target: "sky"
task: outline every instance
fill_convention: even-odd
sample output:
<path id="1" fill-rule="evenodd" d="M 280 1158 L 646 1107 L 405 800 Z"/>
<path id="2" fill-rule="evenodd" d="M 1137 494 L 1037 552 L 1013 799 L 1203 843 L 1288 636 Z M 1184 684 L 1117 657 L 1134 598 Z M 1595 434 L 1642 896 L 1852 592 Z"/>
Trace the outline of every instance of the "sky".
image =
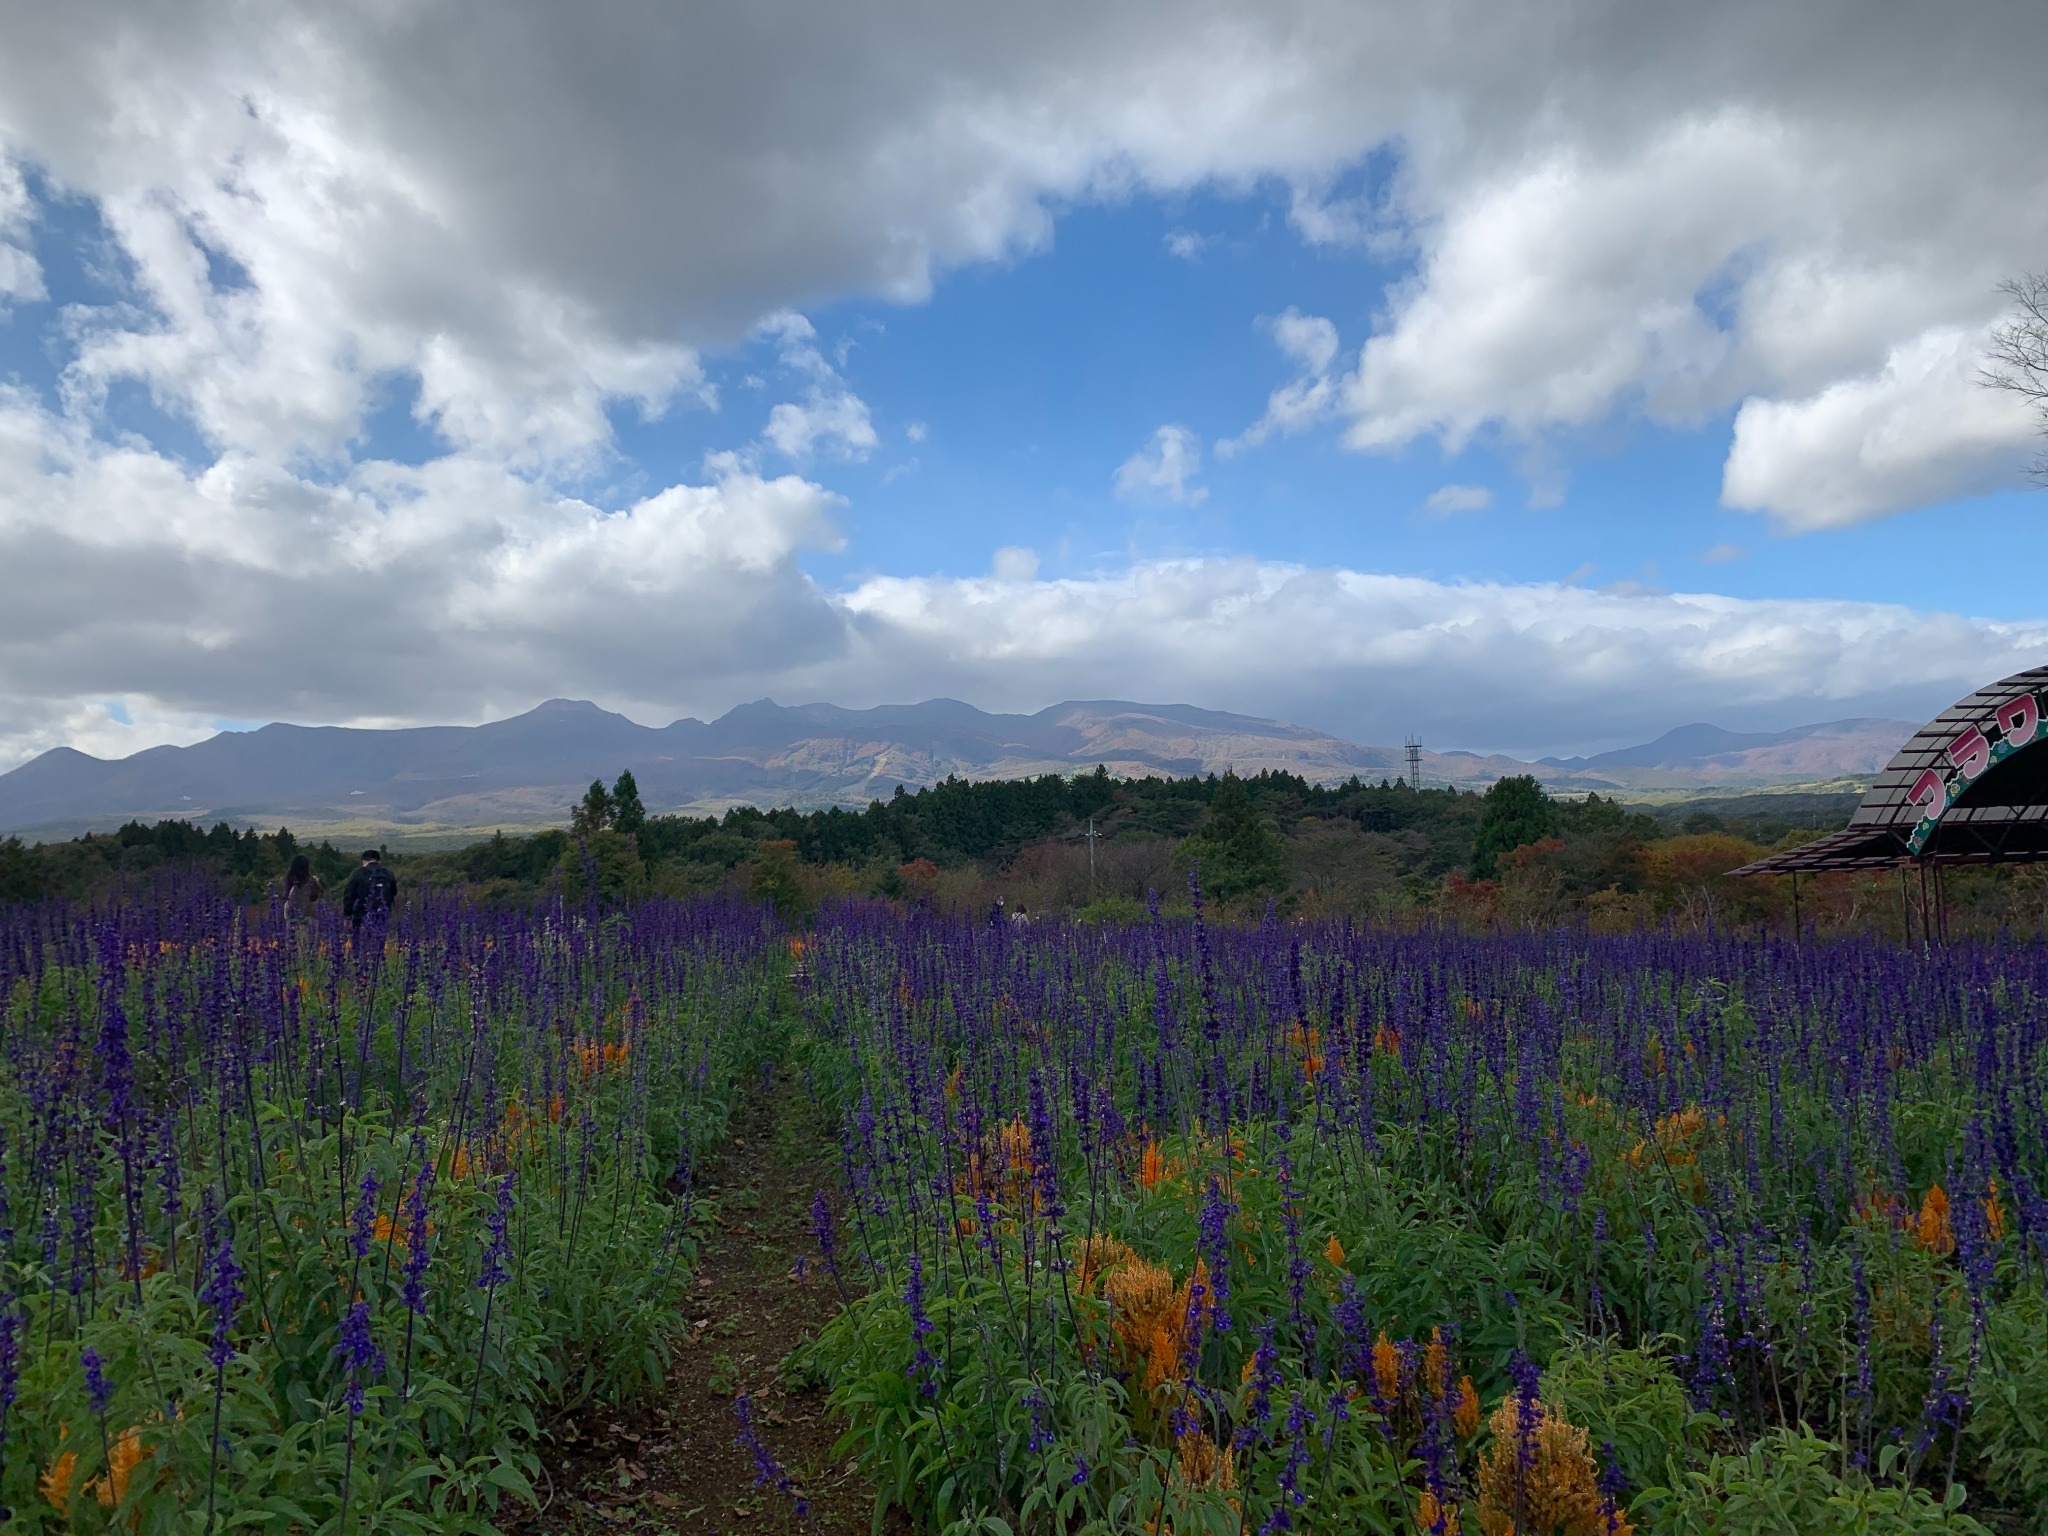
<path id="1" fill-rule="evenodd" d="M 1536 754 L 1602 750 L 1697 720 L 1756 730 L 1867 714 L 1917 721 L 1984 681 L 2048 659 L 2048 497 L 2026 473 L 2045 443 L 2023 403 L 1980 382 L 1987 335 L 2011 312 L 1999 283 L 2048 265 L 2048 7 L 2014 4 L 1324 3 L 1314 0 L 1010 7 L 763 0 L 738 8 L 495 0 L 0 4 L 0 769 L 62 744 L 107 757 L 261 723 L 472 723 L 579 696 L 654 724 L 759 698 L 863 706 L 944 696 L 1024 712 L 1076 697 L 1183 703 L 1302 722 L 1358 741 Z"/>

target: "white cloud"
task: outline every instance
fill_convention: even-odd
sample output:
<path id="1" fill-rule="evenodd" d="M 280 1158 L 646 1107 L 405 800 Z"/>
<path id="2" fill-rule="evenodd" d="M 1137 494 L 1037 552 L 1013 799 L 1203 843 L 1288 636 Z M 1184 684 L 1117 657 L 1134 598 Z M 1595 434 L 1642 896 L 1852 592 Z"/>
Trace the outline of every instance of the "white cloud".
<path id="1" fill-rule="evenodd" d="M 1432 436 L 1453 449 L 1484 431 L 1526 440 L 1640 409 L 1661 420 L 1701 420 L 1746 399 L 1795 403 L 1883 368 L 1890 353 L 1937 326 L 1977 329 L 1994 312 L 1993 285 L 2048 249 L 2048 102 L 2028 64 L 2048 49 L 2048 14 L 2028 0 L 1988 0 L 1961 18 L 1924 10 L 1874 26 L 1847 0 L 1698 7 L 1588 0 L 1562 25 L 1554 3 L 1332 6 L 1317 0 L 1226 0 L 1195 15 L 1160 0 L 954 15 L 908 0 L 850 9 L 789 0 L 665 19 L 602 3 L 582 23 L 537 0 L 507 0 L 483 15 L 445 0 L 395 10 L 288 4 L 254 16 L 230 0 L 158 9 L 79 0 L 12 10 L 0 74 L 0 151 L 95 203 L 137 275 L 139 307 L 76 316 L 78 396 L 135 378 L 225 451 L 340 455 L 390 377 L 417 379 L 421 414 L 460 447 L 538 466 L 604 451 L 611 405 L 653 413 L 704 393 L 696 356 L 789 305 L 861 291 L 915 301 L 944 268 L 1042 248 L 1058 207 L 1076 200 L 1283 182 L 1305 240 L 1415 258 L 1340 395 L 1350 443 L 1377 450 Z M 1984 463 L 1944 442 L 1903 468 L 1924 498 L 1978 485 Z M 1348 174 L 1365 162 L 1391 171 L 1361 194 Z M 14 256 L 8 281 L 33 292 L 34 270 Z"/>
<path id="2" fill-rule="evenodd" d="M 953 695 L 991 707 L 1036 708 L 1068 696 L 1185 700 L 1294 719 L 1374 742 L 1419 729 L 1434 741 L 1541 751 L 1633 737 L 1697 718 L 1783 723 L 1850 713 L 1923 715 L 1982 681 L 2033 663 L 2048 645 L 2048 623 L 1997 623 L 1878 604 L 1774 601 L 1546 584 L 1456 583 L 1229 558 L 1151 562 L 1082 578 L 1041 579 L 1032 550 L 1005 546 L 982 578 L 872 576 L 842 590 L 819 585 L 797 565 L 803 550 L 836 547 L 837 498 L 799 476 L 763 477 L 732 454 L 712 458 L 705 484 L 668 486 L 614 513 L 547 491 L 476 455 L 452 455 L 423 467 L 365 463 L 333 484 L 291 475 L 242 456 L 194 471 L 147 451 L 97 444 L 15 395 L 0 401 L 0 562 L 10 599 L 0 610 L 0 763 L 64 741 L 111 752 L 199 736 L 215 718 L 412 723 L 500 716 L 552 695 L 589 696 L 648 720 L 713 713 L 762 694 L 870 703 Z"/>
<path id="3" fill-rule="evenodd" d="M 813 389 L 803 403 L 780 402 L 772 410 L 762 436 L 780 452 L 794 459 L 808 458 L 821 444 L 848 459 L 862 459 L 880 443 L 867 407 L 858 396 L 843 390 L 829 393 Z"/>
<path id="4" fill-rule="evenodd" d="M 1442 486 L 1427 497 L 1424 504 L 1425 510 L 1432 515 L 1441 517 L 1487 510 L 1493 503 L 1494 498 L 1492 490 L 1483 486 L 1453 483 Z"/>
<path id="5" fill-rule="evenodd" d="M 1337 400 L 1337 385 L 1330 374 L 1339 352 L 1339 335 L 1334 323 L 1323 317 L 1306 315 L 1291 307 L 1269 323 L 1276 346 L 1300 370 L 1296 379 L 1271 393 L 1263 417 L 1236 437 L 1217 443 L 1218 457 L 1227 458 L 1260 445 L 1275 435 L 1292 436 L 1329 418 Z"/>
<path id="6" fill-rule="evenodd" d="M 1500 708 L 1661 711 L 1660 665 L 1688 711 L 1878 698 L 1892 661 L 1937 649 L 1948 688 L 1997 671 L 2022 631 L 1886 610 L 1433 586 L 1230 562 L 1147 568 L 1096 582 L 930 586 L 928 612 L 974 613 L 984 586 L 1051 627 L 953 651 L 889 609 L 887 585 L 830 594 L 802 578 L 796 552 L 831 539 L 832 496 L 810 480 L 717 460 L 708 485 L 657 490 L 610 514 L 557 489 L 613 451 L 611 417 L 713 402 L 699 359 L 767 324 L 794 384 L 754 450 L 824 458 L 871 453 L 875 426 L 794 307 L 865 293 L 914 303 L 947 268 L 1042 250 L 1060 207 L 1143 194 L 1225 196 L 1277 179 L 1302 238 L 1414 268 L 1388 293 L 1382 266 L 1353 268 L 1372 331 L 1348 360 L 1332 320 L 1289 312 L 1273 331 L 1294 372 L 1239 444 L 1333 420 L 1363 450 L 1501 437 L 1540 468 L 1553 439 L 1633 412 L 1684 424 L 1739 407 L 1725 494 L 1795 530 L 1832 525 L 1993 485 L 2011 466 L 2011 423 L 1965 387 L 1967 344 L 1997 312 L 1996 283 L 2048 250 L 2047 12 L 2032 0 L 1901 11 L 1875 26 L 1854 4 L 1584 0 L 1562 24 L 1555 4 L 1077 3 L 965 11 L 920 0 L 698 8 L 681 21 L 624 5 L 371 6 L 0 2 L 0 289 L 17 317 L 45 291 L 31 185 L 83 202 L 106 226 L 125 301 L 67 312 L 45 338 L 67 359 L 59 405 L 0 397 L 0 713 L 18 750 L 121 698 L 138 731 L 181 732 L 208 718 L 469 718 L 552 691 L 706 705 L 808 676 L 876 698 L 939 691 L 956 669 L 985 692 L 1046 698 L 1102 682 L 1085 648 L 1125 633 L 1103 604 L 1155 605 L 1169 634 L 1212 623 L 1178 661 L 1140 635 L 1145 668 L 1119 688 L 1338 712 L 1412 658 L 1417 712 L 1496 667 L 1519 688 Z M 129 382 L 199 429 L 211 460 L 190 469 L 140 443 L 107 446 L 100 401 Z M 421 468 L 364 461 L 366 413 L 397 388 L 449 450 Z M 1169 428 L 1131 463 L 1130 490 L 1195 503 L 1199 443 Z M 1614 701 L 1571 683 L 1598 661 L 1613 668 Z M 1737 658 L 1704 672 L 1703 639 Z M 1329 622 L 1304 661 L 1293 639 Z"/>
<path id="7" fill-rule="evenodd" d="M 1386 743 L 1413 729 L 1438 742 L 1540 753 L 1591 740 L 1646 739 L 1675 724 L 1712 718 L 1788 724 L 1856 713 L 1922 718 L 1983 681 L 2035 663 L 2048 641 L 2048 623 L 2000 624 L 1879 604 L 1761 600 L 1540 584 L 1451 583 L 1251 560 L 1154 561 L 1113 575 L 1041 582 L 1027 589 L 993 580 L 870 578 L 844 596 L 854 630 L 848 654 L 798 673 L 797 692 L 852 702 L 939 695 L 967 698 L 992 708 L 1036 708 L 1067 697 L 1198 698 L 1207 705 L 1311 723 L 1360 741 Z"/>
<path id="8" fill-rule="evenodd" d="M 1210 238 L 1197 232 L 1181 228 L 1177 228 L 1168 232 L 1164 239 L 1164 247 L 1170 255 L 1180 260 L 1190 262 L 1198 261 L 1204 251 L 1211 242 Z"/>
<path id="9" fill-rule="evenodd" d="M 1117 467 L 1114 477 L 1115 493 L 1122 499 L 1134 501 L 1156 501 L 1185 506 L 1197 506 L 1208 496 L 1208 489 L 1188 483 L 1201 467 L 1200 439 L 1185 426 L 1169 424 L 1159 427 L 1148 444 Z"/>
<path id="10" fill-rule="evenodd" d="M 1795 532 L 1842 526 L 1939 499 L 1991 490 L 2018 477 L 2038 424 L 2024 400 L 1983 387 L 1978 377 L 1985 346 L 1982 334 L 1938 327 L 1893 350 L 1881 370 L 1836 382 L 1802 400 L 1749 399 L 1739 410 L 1724 475 L 1723 502 L 1731 507 L 1770 512 L 1782 528 Z"/>
<path id="11" fill-rule="evenodd" d="M 996 551 L 992 563 L 991 572 L 996 581 L 1016 583 L 1030 582 L 1036 577 L 1040 563 L 1037 553 L 1029 548 L 1018 546 L 1004 546 Z"/>
<path id="12" fill-rule="evenodd" d="M 787 311 L 769 317 L 759 329 L 760 334 L 779 342 L 783 366 L 809 380 L 803 401 L 778 403 L 772 410 L 762 438 L 786 457 L 804 461 L 821 449 L 840 459 L 862 461 L 880 442 L 866 403 L 845 385 L 837 370 L 816 345 L 816 331 L 805 316 Z"/>
<path id="13" fill-rule="evenodd" d="M 1722 564 L 1731 563 L 1748 557 L 1749 552 L 1746 548 L 1731 542 L 1724 541 L 1716 544 L 1701 552 L 1698 558 L 1704 562 L 1711 564 Z"/>
<path id="14" fill-rule="evenodd" d="M 46 296 L 41 268 L 28 243 L 35 210 L 19 166 L 0 153 L 0 316 L 4 316 L 9 300 L 36 301 Z"/>
<path id="15" fill-rule="evenodd" d="M 929 433 L 928 423 L 918 420 L 907 423 L 904 430 L 906 439 L 913 443 L 921 443 L 925 441 Z"/>

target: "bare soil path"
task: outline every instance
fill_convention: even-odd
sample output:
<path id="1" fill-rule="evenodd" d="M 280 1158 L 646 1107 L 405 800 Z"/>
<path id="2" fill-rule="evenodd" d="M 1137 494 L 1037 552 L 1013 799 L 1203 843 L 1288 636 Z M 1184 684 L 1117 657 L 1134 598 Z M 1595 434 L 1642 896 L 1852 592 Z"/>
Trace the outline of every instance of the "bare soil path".
<path id="1" fill-rule="evenodd" d="M 700 1174 L 699 1192 L 718 1217 L 699 1231 L 703 1249 L 684 1314 L 688 1325 L 660 1398 L 632 1414 L 596 1412 L 576 1427 L 576 1439 L 549 1461 L 552 1497 L 522 1524 L 521 1535 L 588 1536 L 599 1531 L 645 1533 L 649 1536 L 781 1536 L 866 1536 L 873 1528 L 874 1488 L 849 1462 L 831 1455 L 839 1431 L 829 1418 L 822 1390 L 790 1388 L 781 1377 L 784 1358 L 838 1310 L 830 1279 L 816 1268 L 809 1212 L 816 1192 L 837 1187 L 829 1141 L 820 1135 L 799 1088 L 779 1081 L 741 1103 L 728 1141 Z M 760 1485 L 757 1455 L 742 1444 L 735 1403 L 746 1397 L 760 1441 L 791 1482 L 790 1490 Z M 891 1509 L 883 1531 L 909 1531 L 901 1511 Z"/>

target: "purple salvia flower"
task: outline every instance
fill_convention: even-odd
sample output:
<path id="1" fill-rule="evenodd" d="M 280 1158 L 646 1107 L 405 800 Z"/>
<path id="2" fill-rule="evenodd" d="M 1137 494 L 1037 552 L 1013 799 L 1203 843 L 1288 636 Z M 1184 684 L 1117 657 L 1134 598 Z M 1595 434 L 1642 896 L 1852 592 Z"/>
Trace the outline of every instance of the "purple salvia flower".
<path id="1" fill-rule="evenodd" d="M 1229 1259 L 1228 1219 L 1238 1209 L 1224 1198 L 1219 1181 L 1212 1176 L 1208 1183 L 1199 1220 L 1201 1244 L 1208 1262 L 1212 1287 L 1212 1326 L 1217 1333 L 1227 1332 L 1231 1326 L 1227 1308 L 1230 1295 L 1228 1281 Z"/>
<path id="2" fill-rule="evenodd" d="M 359 1184 L 359 1197 L 350 1219 L 349 1228 L 350 1247 L 358 1261 L 366 1256 L 373 1242 L 377 1209 L 377 1197 L 380 1185 L 373 1171 L 366 1169 Z"/>
<path id="3" fill-rule="evenodd" d="M 358 1300 L 344 1319 L 333 1357 L 341 1361 L 347 1374 L 346 1405 L 351 1418 L 361 1414 L 364 1406 L 364 1389 L 366 1382 L 385 1371 L 385 1360 L 373 1339 L 368 1301 Z"/>
<path id="4" fill-rule="evenodd" d="M 111 1387 L 104 1374 L 104 1361 L 95 1348 L 89 1345 L 81 1349 L 80 1360 L 89 1402 L 95 1415 L 104 1418 L 111 1400 Z"/>
<path id="5" fill-rule="evenodd" d="M 240 1283 L 243 1272 L 235 1258 L 231 1234 L 223 1233 L 200 1298 L 214 1313 L 214 1323 L 208 1358 L 218 1368 L 223 1368 L 233 1356 L 231 1338 L 236 1310 L 244 1298 Z"/>
<path id="6" fill-rule="evenodd" d="M 17 1310 L 14 1293 L 0 1291 L 0 1449 L 5 1447 L 11 1407 L 16 1396 L 21 1364 L 21 1329 L 24 1319 L 23 1314 Z"/>
<path id="7" fill-rule="evenodd" d="M 1278 1366 L 1278 1352 L 1274 1342 L 1274 1321 L 1269 1318 L 1261 1323 L 1249 1384 L 1250 1390 L 1244 1415 L 1235 1432 L 1234 1443 L 1240 1450 L 1264 1439 L 1272 1417 L 1271 1392 L 1281 1384 L 1282 1378 Z"/>
<path id="8" fill-rule="evenodd" d="M 433 1177 L 433 1164 L 429 1161 L 422 1164 L 407 1202 L 408 1229 L 406 1239 L 407 1251 L 404 1269 L 403 1301 L 412 1313 L 423 1317 L 426 1312 L 424 1278 L 429 1262 L 428 1199 Z"/>
<path id="9" fill-rule="evenodd" d="M 476 1288 L 490 1290 L 503 1283 L 510 1276 L 505 1264 L 510 1252 L 507 1236 L 508 1221 L 512 1206 L 514 1175 L 508 1172 L 502 1181 L 492 1213 L 486 1218 L 488 1241 L 482 1259 Z"/>
<path id="10" fill-rule="evenodd" d="M 909 1315 L 915 1352 L 908 1374 L 927 1398 L 936 1396 L 938 1362 L 924 1341 L 935 1329 L 924 1308 L 923 1295 L 923 1266 L 920 1256 L 912 1255 L 909 1260 L 908 1277 L 904 1294 L 904 1302 Z"/>
<path id="11" fill-rule="evenodd" d="M 772 1487 L 793 1499 L 793 1512 L 798 1520 L 806 1519 L 809 1512 L 808 1501 L 797 1492 L 793 1481 L 763 1440 L 755 1423 L 750 1397 L 743 1393 L 735 1398 L 733 1411 L 741 1426 L 739 1434 L 735 1436 L 735 1443 L 748 1451 L 754 1459 L 756 1471 L 755 1487 Z"/>
<path id="12" fill-rule="evenodd" d="M 1024 1393 L 1023 1400 L 1030 1417 L 1030 1429 L 1027 1441 L 1027 1453 L 1035 1455 L 1051 1448 L 1056 1442 L 1056 1438 L 1048 1429 L 1046 1423 L 1048 1404 L 1042 1391 L 1035 1386 Z"/>

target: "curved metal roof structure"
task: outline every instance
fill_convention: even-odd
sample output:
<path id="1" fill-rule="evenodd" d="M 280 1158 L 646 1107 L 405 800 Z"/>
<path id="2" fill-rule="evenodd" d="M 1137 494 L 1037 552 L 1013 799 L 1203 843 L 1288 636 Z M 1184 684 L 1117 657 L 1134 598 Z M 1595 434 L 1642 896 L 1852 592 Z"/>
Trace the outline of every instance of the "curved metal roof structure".
<path id="1" fill-rule="evenodd" d="M 2024 671 L 1973 692 L 1930 721 L 1898 751 L 1859 804 L 1845 830 L 1741 868 L 1737 874 L 1787 874 L 1825 870 L 2048 860 L 2048 665 Z"/>

